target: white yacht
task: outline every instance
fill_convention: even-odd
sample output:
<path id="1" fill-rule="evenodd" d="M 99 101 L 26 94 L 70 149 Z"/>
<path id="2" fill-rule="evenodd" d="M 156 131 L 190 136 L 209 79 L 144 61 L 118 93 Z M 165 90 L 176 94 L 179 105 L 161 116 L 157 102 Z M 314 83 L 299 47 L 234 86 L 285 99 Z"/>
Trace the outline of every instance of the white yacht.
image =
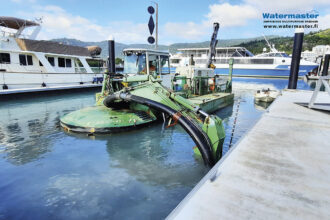
<path id="1" fill-rule="evenodd" d="M 282 76 L 288 76 L 290 72 L 291 58 L 284 52 L 273 51 L 255 56 L 244 47 L 217 47 L 214 63 L 216 67 L 215 72 L 218 74 L 228 74 L 229 63 L 228 63 L 230 58 L 234 58 L 234 66 L 233 75 L 259 75 Z M 209 48 L 185 48 L 183 49 L 178 49 L 178 53 L 171 56 L 171 67 L 185 66 L 187 65 L 192 54 L 197 67 L 205 67 L 209 52 Z M 301 60 L 299 74 L 303 75 L 310 71 L 318 66 L 318 64 L 304 60 Z"/>
<path id="2" fill-rule="evenodd" d="M 11 17 L 0 17 L 0 80 L 1 90 L 8 92 L 11 90 L 41 88 L 54 88 L 87 87 L 94 86 L 98 83 L 101 84 L 103 77 L 102 73 L 105 68 L 103 68 L 103 60 L 96 57 L 101 52 L 101 48 L 95 47 L 91 47 L 87 48 L 74 46 L 65 45 L 57 42 L 36 40 L 35 39 L 41 28 L 40 23 Z M 91 60 L 100 64 L 99 67 L 93 68 L 87 63 Z M 26 29 L 30 30 L 30 35 L 25 35 Z"/>

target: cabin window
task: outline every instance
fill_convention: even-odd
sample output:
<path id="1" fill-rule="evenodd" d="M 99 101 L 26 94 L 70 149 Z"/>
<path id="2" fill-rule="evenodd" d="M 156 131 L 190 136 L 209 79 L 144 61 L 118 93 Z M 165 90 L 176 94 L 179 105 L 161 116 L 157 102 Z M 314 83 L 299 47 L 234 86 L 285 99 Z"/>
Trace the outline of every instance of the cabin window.
<path id="1" fill-rule="evenodd" d="M 273 64 L 274 63 L 274 59 L 251 59 L 251 63 L 254 64 Z"/>
<path id="2" fill-rule="evenodd" d="M 61 67 L 65 67 L 65 59 L 63 58 L 58 58 L 58 66 Z"/>
<path id="3" fill-rule="evenodd" d="M 146 56 L 145 54 L 137 53 L 129 53 L 131 54 L 126 54 L 124 62 L 124 73 L 145 74 L 146 74 Z"/>
<path id="4" fill-rule="evenodd" d="M 30 55 L 26 55 L 28 65 L 33 65 L 32 56 Z"/>
<path id="5" fill-rule="evenodd" d="M 8 53 L 0 53 L 0 63 L 5 63 L 9 64 L 10 62 L 10 54 Z"/>
<path id="6" fill-rule="evenodd" d="M 161 73 L 165 74 L 169 74 L 170 73 L 169 62 L 169 58 L 170 57 L 161 55 L 160 57 Z"/>
<path id="7" fill-rule="evenodd" d="M 47 57 L 48 61 L 49 62 L 51 66 L 55 66 L 55 61 L 54 57 Z"/>
<path id="8" fill-rule="evenodd" d="M 39 60 L 39 66 L 43 66 L 43 65 Z"/>
<path id="9" fill-rule="evenodd" d="M 68 68 L 72 67 L 71 60 L 72 59 L 67 59 L 59 57 L 58 60 L 58 65 L 59 67 L 63 67 L 64 69 L 64 67 Z"/>
<path id="10" fill-rule="evenodd" d="M 33 65 L 32 57 L 31 55 L 19 54 L 19 57 L 20 65 L 26 66 L 29 65 Z"/>
<path id="11" fill-rule="evenodd" d="M 26 62 L 26 56 L 21 54 L 19 56 L 20 65 L 22 65 L 26 66 L 27 65 Z"/>
<path id="12" fill-rule="evenodd" d="M 66 67 L 69 68 L 73 67 L 72 66 L 71 61 L 71 59 L 65 59 L 66 63 Z"/>

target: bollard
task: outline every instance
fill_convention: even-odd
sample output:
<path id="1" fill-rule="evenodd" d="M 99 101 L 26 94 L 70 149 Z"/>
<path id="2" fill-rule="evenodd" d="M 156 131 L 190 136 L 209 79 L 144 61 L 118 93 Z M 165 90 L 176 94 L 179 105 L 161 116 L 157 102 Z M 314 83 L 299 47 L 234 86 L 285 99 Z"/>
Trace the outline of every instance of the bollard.
<path id="1" fill-rule="evenodd" d="M 115 42 L 113 38 L 111 37 L 108 42 L 109 58 L 108 63 L 108 67 L 109 73 L 110 75 L 114 75 L 116 71 L 115 68 Z"/>
<path id="2" fill-rule="evenodd" d="M 294 38 L 294 42 L 292 56 L 290 72 L 288 87 L 288 89 L 296 89 L 299 71 L 300 60 L 301 56 L 303 40 L 304 33 L 303 29 L 296 29 Z"/>
<path id="3" fill-rule="evenodd" d="M 330 54 L 326 54 L 324 58 L 323 69 L 322 76 L 326 76 L 328 75 L 329 63 L 330 58 Z"/>
<path id="4" fill-rule="evenodd" d="M 194 56 L 192 53 L 189 61 L 189 65 L 192 66 L 196 65 L 195 64 L 195 62 L 193 56 Z"/>
<path id="5" fill-rule="evenodd" d="M 227 82 L 226 91 L 226 92 L 231 93 L 232 91 L 232 76 L 233 70 L 234 60 L 235 59 L 231 58 L 229 60 L 229 78 Z"/>

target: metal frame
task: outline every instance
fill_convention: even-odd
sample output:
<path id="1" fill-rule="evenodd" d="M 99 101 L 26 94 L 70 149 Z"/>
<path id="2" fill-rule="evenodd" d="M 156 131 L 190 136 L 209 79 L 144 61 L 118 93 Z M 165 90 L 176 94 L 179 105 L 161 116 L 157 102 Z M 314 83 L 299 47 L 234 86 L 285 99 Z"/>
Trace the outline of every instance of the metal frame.
<path id="1" fill-rule="evenodd" d="M 313 108 L 314 106 L 314 104 L 316 100 L 318 93 L 319 92 L 322 85 L 323 84 L 325 88 L 329 95 L 330 97 L 330 88 L 329 84 L 330 76 L 320 76 L 310 101 L 308 105 L 308 108 Z"/>

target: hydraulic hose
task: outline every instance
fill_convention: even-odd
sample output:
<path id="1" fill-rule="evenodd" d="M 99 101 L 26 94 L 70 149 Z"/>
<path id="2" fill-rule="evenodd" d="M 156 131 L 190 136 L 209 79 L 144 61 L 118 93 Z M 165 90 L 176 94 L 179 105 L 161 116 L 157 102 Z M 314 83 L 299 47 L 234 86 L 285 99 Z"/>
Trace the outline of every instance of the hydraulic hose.
<path id="1" fill-rule="evenodd" d="M 196 144 L 202 156 L 204 163 L 209 166 L 212 167 L 215 163 L 212 152 L 212 146 L 208 137 L 204 133 L 201 128 L 191 121 L 186 117 L 180 114 L 175 110 L 161 103 L 152 100 L 122 92 L 122 93 L 113 94 L 105 98 L 103 102 L 105 106 L 110 107 L 114 100 L 118 100 L 119 99 L 127 101 L 131 101 L 148 106 L 154 109 L 168 114 L 171 116 L 176 118 L 178 122 L 185 130 L 190 136 Z"/>
<path id="2" fill-rule="evenodd" d="M 113 101 L 118 100 L 120 100 L 119 94 L 117 93 L 113 93 L 115 94 L 112 94 L 108 96 L 104 99 L 103 103 L 106 107 L 111 108 L 115 107 L 115 102 Z"/>

